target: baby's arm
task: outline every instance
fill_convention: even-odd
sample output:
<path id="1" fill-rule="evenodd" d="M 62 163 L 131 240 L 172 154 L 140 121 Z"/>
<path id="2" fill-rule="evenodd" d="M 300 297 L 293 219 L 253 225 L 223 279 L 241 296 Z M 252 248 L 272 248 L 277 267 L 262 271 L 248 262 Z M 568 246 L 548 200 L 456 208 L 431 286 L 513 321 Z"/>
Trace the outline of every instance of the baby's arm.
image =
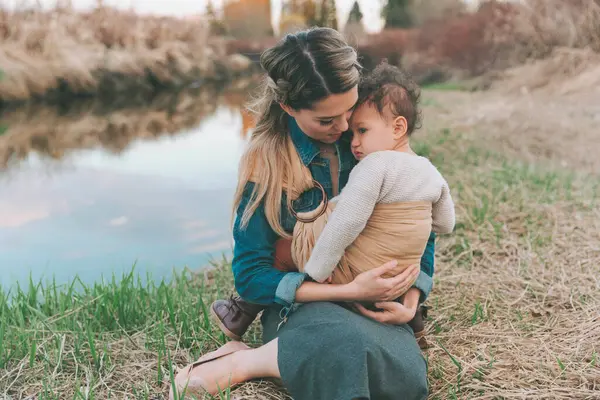
<path id="1" fill-rule="evenodd" d="M 443 182 L 440 197 L 437 202 L 434 202 L 432 210 L 432 230 L 437 233 L 444 234 L 452 233 L 455 225 L 455 210 L 449 187 L 446 181 L 440 176 Z"/>
<path id="2" fill-rule="evenodd" d="M 309 259 L 304 268 L 304 272 L 317 281 L 323 282 L 331 275 L 348 246 L 353 242 L 362 231 L 366 225 L 380 196 L 385 173 L 385 161 L 375 153 L 368 156 L 359 163 L 352 171 L 347 184 L 337 198 L 336 206 L 316 243 Z"/>

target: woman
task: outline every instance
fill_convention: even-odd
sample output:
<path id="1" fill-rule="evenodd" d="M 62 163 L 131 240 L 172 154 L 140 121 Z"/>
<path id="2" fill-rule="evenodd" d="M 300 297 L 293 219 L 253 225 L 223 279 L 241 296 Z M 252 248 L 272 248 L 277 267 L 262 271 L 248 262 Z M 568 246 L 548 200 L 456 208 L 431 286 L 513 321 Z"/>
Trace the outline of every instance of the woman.
<path id="1" fill-rule="evenodd" d="M 230 342 L 218 350 L 205 356 L 178 375 L 177 384 L 195 392 L 200 387 L 211 393 L 253 378 L 266 377 L 280 378 L 295 399 L 349 400 L 354 399 L 424 399 L 427 395 L 426 364 L 409 326 L 393 324 L 403 318 L 392 300 L 401 296 L 414 284 L 425 298 L 431 289 L 431 278 L 434 238 L 430 238 L 420 272 L 416 266 L 393 278 L 385 279 L 381 276 L 395 265 L 391 262 L 361 274 L 349 284 L 338 285 L 309 282 L 304 274 L 279 270 L 273 267 L 275 243 L 281 238 L 289 238 L 295 222 L 294 213 L 312 210 L 320 203 L 323 195 L 313 181 L 320 183 L 329 197 L 335 196 L 344 186 L 355 162 L 343 133 L 348 129 L 348 121 L 357 100 L 360 69 L 356 53 L 336 30 L 318 28 L 287 36 L 261 56 L 261 63 L 267 74 L 263 93 L 256 106 L 258 121 L 248 149 L 240 164 L 240 177 L 235 199 L 236 215 L 234 226 L 234 256 L 232 264 L 236 288 L 241 297 L 251 303 L 268 307 L 262 316 L 264 346 L 252 350 L 239 342 Z M 369 318 L 355 313 L 335 302 L 378 301 L 383 312 L 368 312 Z"/>

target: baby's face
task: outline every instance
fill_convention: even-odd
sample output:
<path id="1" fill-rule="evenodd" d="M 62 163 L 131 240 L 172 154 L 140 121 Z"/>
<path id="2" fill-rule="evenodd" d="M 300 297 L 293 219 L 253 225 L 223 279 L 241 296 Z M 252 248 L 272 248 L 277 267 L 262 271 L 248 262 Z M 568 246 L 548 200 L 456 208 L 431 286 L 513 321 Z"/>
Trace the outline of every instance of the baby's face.
<path id="1" fill-rule="evenodd" d="M 349 125 L 353 135 L 351 146 L 352 152 L 356 159 L 361 160 L 369 154 L 377 151 L 392 150 L 396 147 L 397 142 L 394 138 L 393 118 L 383 118 L 373 104 L 367 102 L 356 108 L 351 116 Z"/>

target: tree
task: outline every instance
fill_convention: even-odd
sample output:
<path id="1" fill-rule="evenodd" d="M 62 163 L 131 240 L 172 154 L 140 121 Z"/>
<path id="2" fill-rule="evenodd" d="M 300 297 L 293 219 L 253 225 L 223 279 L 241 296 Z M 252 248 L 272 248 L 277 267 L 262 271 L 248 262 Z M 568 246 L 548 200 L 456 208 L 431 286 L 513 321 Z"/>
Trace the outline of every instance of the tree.
<path id="1" fill-rule="evenodd" d="M 352 8 L 349 14 L 348 19 L 344 27 L 344 33 L 347 38 L 356 38 L 364 34 L 364 27 L 362 21 L 363 15 L 361 11 L 359 6 L 358 1 L 355 0 Z"/>
<path id="2" fill-rule="evenodd" d="M 317 10 L 318 20 L 318 24 L 319 26 L 332 28 L 338 30 L 337 17 L 337 11 L 336 7 L 335 0 L 321 0 L 320 8 Z"/>
<path id="3" fill-rule="evenodd" d="M 413 20 L 411 12 L 411 0 L 389 0 L 382 10 L 382 16 L 385 20 L 385 28 L 409 28 L 413 26 Z"/>
<path id="4" fill-rule="evenodd" d="M 349 14 L 348 21 L 348 23 L 353 22 L 362 22 L 363 15 L 360 9 L 360 7 L 357 0 L 355 0 L 355 1 L 351 10 Z"/>
<path id="5" fill-rule="evenodd" d="M 224 35 L 228 32 L 224 22 L 218 17 L 212 1 L 213 0 L 209 0 L 206 9 L 205 14 L 209 24 L 211 34 L 221 36 L 219 35 Z"/>
<path id="6" fill-rule="evenodd" d="M 288 33 L 292 33 L 306 28 L 307 23 L 304 14 L 303 4 L 302 0 L 289 0 L 282 2 L 281 16 L 279 26 L 279 31 L 280 35 L 284 35 Z"/>
<path id="7" fill-rule="evenodd" d="M 314 0 L 304 0 L 302 6 L 302 14 L 304 18 L 306 25 L 310 27 L 318 25 L 317 8 L 316 4 Z"/>
<path id="8" fill-rule="evenodd" d="M 271 23 L 271 11 L 270 0 L 225 0 L 223 9 L 224 17 L 229 33 L 234 37 L 247 39 L 254 38 L 259 38 L 272 35 L 273 31 Z"/>

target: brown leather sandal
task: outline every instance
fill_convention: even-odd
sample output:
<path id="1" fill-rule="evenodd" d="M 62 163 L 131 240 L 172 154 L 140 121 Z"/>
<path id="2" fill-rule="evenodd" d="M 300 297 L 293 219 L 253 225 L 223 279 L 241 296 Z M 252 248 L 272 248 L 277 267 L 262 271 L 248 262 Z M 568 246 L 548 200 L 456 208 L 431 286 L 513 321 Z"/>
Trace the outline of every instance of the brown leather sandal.
<path id="1" fill-rule="evenodd" d="M 199 374 L 194 374 L 194 369 L 201 365 L 229 355 L 238 351 L 250 349 L 250 347 L 241 342 L 234 341 L 230 341 L 218 349 L 212 352 L 206 354 L 193 363 L 180 370 L 175 378 L 175 387 L 179 396 L 178 399 L 182 400 L 188 396 L 194 396 L 199 399 L 207 392 L 205 383 Z M 175 400 L 173 385 L 171 385 L 169 393 L 169 400 Z M 214 393 L 209 393 L 213 395 Z"/>

